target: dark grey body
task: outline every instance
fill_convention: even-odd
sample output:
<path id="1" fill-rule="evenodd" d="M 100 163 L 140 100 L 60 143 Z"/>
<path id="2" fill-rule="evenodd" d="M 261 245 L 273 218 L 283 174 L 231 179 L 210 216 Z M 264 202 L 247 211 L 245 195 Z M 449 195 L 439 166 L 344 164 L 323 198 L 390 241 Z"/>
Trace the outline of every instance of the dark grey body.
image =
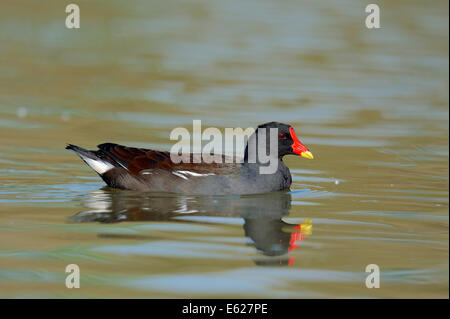
<path id="1" fill-rule="evenodd" d="M 159 192 L 168 192 L 188 194 L 201 194 L 218 195 L 241 194 L 253 194 L 264 193 L 288 189 L 292 182 L 291 175 L 289 169 L 281 159 L 278 163 L 278 170 L 272 174 L 259 174 L 259 164 L 239 163 L 229 165 L 235 165 L 235 170 L 238 174 L 220 174 L 200 176 L 181 175 L 185 177 L 182 177 L 166 170 L 156 169 L 139 174 L 138 176 L 132 175 L 124 168 L 120 167 L 112 169 L 100 175 L 107 184 L 112 187 L 126 189 Z"/>

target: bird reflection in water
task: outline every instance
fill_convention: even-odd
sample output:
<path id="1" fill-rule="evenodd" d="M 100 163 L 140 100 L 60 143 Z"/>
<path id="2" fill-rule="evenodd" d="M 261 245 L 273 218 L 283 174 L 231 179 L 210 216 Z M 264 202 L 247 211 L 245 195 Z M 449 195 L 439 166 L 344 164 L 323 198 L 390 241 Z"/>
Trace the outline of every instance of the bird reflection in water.
<path id="1" fill-rule="evenodd" d="M 296 249 L 305 238 L 312 233 L 312 221 L 306 219 L 300 224 L 289 224 L 282 220 L 283 217 L 288 216 L 291 205 L 291 194 L 286 192 L 277 192 L 259 195 L 227 196 L 193 196 L 165 194 L 153 194 L 138 192 L 117 190 L 106 188 L 91 192 L 85 203 L 87 209 L 70 217 L 70 222 L 89 222 L 112 223 L 130 221 L 158 221 L 187 222 L 176 218 L 182 216 L 205 216 L 228 217 L 239 217 L 244 219 L 244 227 L 245 236 L 251 239 L 253 246 L 265 257 L 254 260 L 256 265 L 265 266 L 292 266 L 295 259 L 288 254 Z M 195 221 L 201 224 L 201 219 Z"/>

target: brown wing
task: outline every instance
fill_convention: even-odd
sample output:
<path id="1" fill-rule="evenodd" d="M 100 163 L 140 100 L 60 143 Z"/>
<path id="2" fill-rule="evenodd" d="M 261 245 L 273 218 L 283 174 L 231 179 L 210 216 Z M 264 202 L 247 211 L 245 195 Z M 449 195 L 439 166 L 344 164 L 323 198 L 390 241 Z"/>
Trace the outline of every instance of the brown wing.
<path id="1" fill-rule="evenodd" d="M 98 144 L 98 147 L 105 157 L 116 164 L 127 169 L 132 175 L 138 175 L 142 170 L 159 169 L 169 171 L 186 170 L 198 173 L 204 173 L 227 174 L 234 172 L 236 168 L 236 164 L 229 164 L 225 163 L 225 157 L 222 157 L 222 163 L 193 163 L 193 154 L 190 154 L 190 163 L 175 163 L 171 160 L 169 152 L 139 148 L 129 147 L 111 143 Z"/>

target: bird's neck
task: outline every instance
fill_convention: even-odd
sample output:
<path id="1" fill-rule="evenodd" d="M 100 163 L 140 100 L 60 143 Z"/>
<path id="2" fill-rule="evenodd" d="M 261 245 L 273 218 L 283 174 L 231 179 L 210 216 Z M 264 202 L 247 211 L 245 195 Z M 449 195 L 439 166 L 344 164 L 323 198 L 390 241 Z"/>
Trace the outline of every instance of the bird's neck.
<path id="1" fill-rule="evenodd" d="M 249 147 L 247 143 L 244 153 L 244 163 L 257 163 L 261 164 L 263 163 L 267 163 L 267 161 L 282 161 L 283 156 L 276 152 L 276 154 L 272 154 L 271 152 L 266 150 L 259 154 L 257 147 L 253 148 L 256 150 L 251 153 L 255 152 L 255 154 L 250 154 Z M 259 159 L 260 155 L 262 155 L 261 159 L 260 157 Z"/>

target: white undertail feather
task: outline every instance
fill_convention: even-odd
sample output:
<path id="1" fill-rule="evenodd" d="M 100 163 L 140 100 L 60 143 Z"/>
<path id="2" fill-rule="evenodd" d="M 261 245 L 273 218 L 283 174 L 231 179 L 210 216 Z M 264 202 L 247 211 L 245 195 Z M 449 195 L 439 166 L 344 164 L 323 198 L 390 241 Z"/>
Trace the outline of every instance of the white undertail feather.
<path id="1" fill-rule="evenodd" d="M 82 155 L 83 154 L 79 154 L 86 163 L 95 171 L 99 174 L 103 174 L 113 168 L 115 167 L 111 164 L 103 160 L 99 159 L 95 160 Z"/>

